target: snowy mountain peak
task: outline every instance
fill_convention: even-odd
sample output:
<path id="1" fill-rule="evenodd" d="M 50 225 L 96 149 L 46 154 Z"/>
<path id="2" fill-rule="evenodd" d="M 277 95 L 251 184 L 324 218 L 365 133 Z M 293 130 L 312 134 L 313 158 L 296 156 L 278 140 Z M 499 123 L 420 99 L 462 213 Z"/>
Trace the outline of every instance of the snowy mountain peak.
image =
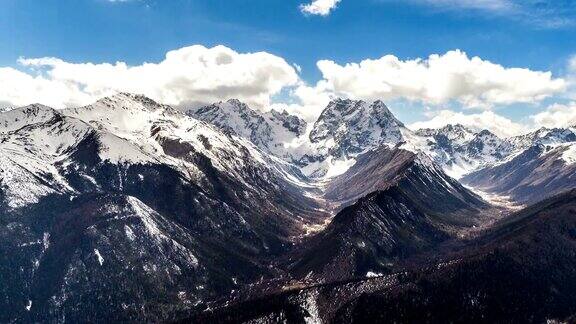
<path id="1" fill-rule="evenodd" d="M 458 178 L 484 165 L 498 161 L 510 153 L 510 145 L 488 130 L 482 130 L 478 132 L 472 129 L 459 124 L 454 125 L 448 125 L 438 129 L 420 129 L 415 132 L 416 135 L 426 139 L 426 145 L 421 149 L 431 156 L 437 164 L 443 167 L 444 171 L 453 177 Z"/>
<path id="2" fill-rule="evenodd" d="M 186 113 L 190 116 L 211 123 L 222 129 L 235 133 L 246 138 L 250 138 L 255 134 L 260 127 L 269 128 L 273 127 L 273 124 L 284 127 L 287 130 L 294 133 L 294 135 L 299 136 L 303 134 L 306 128 L 306 122 L 296 116 L 288 114 L 286 111 L 280 112 L 273 110 L 266 112 L 253 109 L 237 99 L 231 99 L 225 102 L 220 102 L 194 110 L 192 109 Z"/>
<path id="3" fill-rule="evenodd" d="M 490 131 L 485 129 L 479 132 L 474 136 L 474 140 L 489 141 L 495 141 L 502 142 L 502 139 Z"/>
<path id="4" fill-rule="evenodd" d="M 315 123 L 309 138 L 314 142 L 322 140 L 328 136 L 333 135 L 336 130 L 345 124 L 347 128 L 353 127 L 358 130 L 363 126 L 365 130 L 377 128 L 384 130 L 389 127 L 396 129 L 404 126 L 400 121 L 396 119 L 385 104 L 379 100 L 369 103 L 361 100 L 337 99 L 329 103 Z"/>
<path id="5" fill-rule="evenodd" d="M 61 116 L 59 112 L 52 108 L 39 104 L 34 104 L 23 107 L 14 109 L 0 113 L 0 132 L 7 132 L 16 130 L 29 125 L 45 122 L 52 119 L 57 116 Z"/>
<path id="6" fill-rule="evenodd" d="M 384 144 L 396 145 L 404 140 L 403 132 L 409 132 L 400 121 L 396 119 L 385 104 L 380 100 L 369 103 L 359 100 L 337 99 L 330 102 L 315 123 L 310 135 L 310 142 L 320 144 L 320 150 L 327 150 L 329 154 L 337 158 L 354 156 L 369 149 L 373 149 Z"/>
<path id="7" fill-rule="evenodd" d="M 191 117 L 211 124 L 224 131 L 249 140 L 261 149 L 265 151 L 290 161 L 292 158 L 289 152 L 284 148 L 294 142 L 305 133 L 307 125 L 305 121 L 284 111 L 283 113 L 273 110 L 266 112 L 253 109 L 244 103 L 236 99 L 230 99 L 230 100 L 195 109 L 188 110 L 186 114 Z"/>
<path id="8" fill-rule="evenodd" d="M 442 132 L 446 133 L 461 134 L 466 134 L 475 132 L 471 129 L 462 125 L 463 124 L 457 124 L 453 125 L 447 125 L 440 129 Z"/>
<path id="9" fill-rule="evenodd" d="M 161 104 L 143 95 L 121 92 L 120 93 L 100 99 L 95 103 L 90 106 L 95 108 L 106 109 L 116 109 L 120 108 L 125 109 L 143 109 L 151 111 L 160 110 L 170 110 L 174 109 L 169 106 Z"/>
<path id="10" fill-rule="evenodd" d="M 509 139 L 510 143 L 517 149 L 526 149 L 534 145 L 549 145 L 567 143 L 576 141 L 576 133 L 569 128 L 547 128 L 543 127 L 533 132 L 527 134 L 514 137 Z"/>
<path id="11" fill-rule="evenodd" d="M 440 128 L 432 128 L 420 129 L 415 132 L 417 135 L 425 137 L 435 137 L 444 136 L 447 140 L 462 143 L 472 140 L 476 135 L 475 131 L 467 127 L 460 124 L 450 124 Z"/>
<path id="12" fill-rule="evenodd" d="M 274 118 L 282 123 L 282 126 L 298 136 L 302 136 L 305 132 L 307 127 L 307 123 L 302 119 L 294 115 L 290 115 L 289 113 L 284 110 L 280 112 L 276 110 L 271 110 L 270 112 L 273 118 Z"/>
<path id="13" fill-rule="evenodd" d="M 226 100 L 226 103 L 230 104 L 233 107 L 241 109 L 248 109 L 252 110 L 249 106 L 238 99 L 233 98 Z"/>
<path id="14" fill-rule="evenodd" d="M 146 133 L 150 131 L 150 125 L 155 121 L 173 118 L 183 117 L 182 113 L 167 105 L 160 104 L 151 99 L 144 96 L 126 93 L 120 93 L 115 95 L 103 98 L 92 104 L 87 106 L 76 108 L 69 108 L 61 111 L 64 115 L 76 118 L 100 128 L 104 128 L 113 133 L 127 138 L 132 136 L 135 133 Z"/>

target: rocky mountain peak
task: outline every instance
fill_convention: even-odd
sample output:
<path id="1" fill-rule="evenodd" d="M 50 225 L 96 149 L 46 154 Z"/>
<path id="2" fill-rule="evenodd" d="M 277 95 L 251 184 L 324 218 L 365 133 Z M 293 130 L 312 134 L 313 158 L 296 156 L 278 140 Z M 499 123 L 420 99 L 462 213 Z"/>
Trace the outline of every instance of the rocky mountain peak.
<path id="1" fill-rule="evenodd" d="M 496 141 L 500 142 L 503 140 L 502 139 L 490 131 L 485 129 L 475 134 L 474 139 L 476 141 Z"/>
<path id="2" fill-rule="evenodd" d="M 350 126 L 358 125 L 371 127 L 378 126 L 382 127 L 387 126 L 405 127 L 399 120 L 398 121 L 383 102 L 379 100 L 369 103 L 362 100 L 340 99 L 336 99 L 331 101 L 322 113 L 314 125 L 314 128 L 310 136 L 312 141 L 321 140 L 324 135 L 331 132 L 341 122 L 345 123 Z"/>
<path id="3" fill-rule="evenodd" d="M 449 124 L 441 128 L 436 128 L 420 129 L 415 132 L 416 135 L 426 137 L 434 137 L 438 141 L 442 142 L 443 141 L 447 142 L 462 143 L 467 142 L 471 140 L 477 135 L 475 131 L 467 127 L 460 124 Z"/>
<path id="4" fill-rule="evenodd" d="M 57 116 L 62 116 L 59 112 L 52 108 L 39 104 L 34 104 L 23 107 L 14 109 L 0 113 L 0 131 L 11 131 L 16 130 L 24 126 L 45 122 L 52 119 Z"/>
<path id="5" fill-rule="evenodd" d="M 320 146 L 320 151 L 326 151 L 335 158 L 350 157 L 385 144 L 396 145 L 404 140 L 403 132 L 409 132 L 399 120 L 395 118 L 386 105 L 380 100 L 369 103 L 361 100 L 337 99 L 330 102 L 315 123 L 310 135 L 310 141 Z"/>
<path id="6" fill-rule="evenodd" d="M 234 134 L 250 141 L 261 149 L 292 162 L 291 154 L 284 149 L 285 144 L 292 142 L 299 137 L 303 135 L 307 127 L 307 123 L 298 117 L 285 112 L 278 112 L 274 110 L 266 112 L 249 107 L 248 105 L 236 99 L 231 99 L 225 102 L 221 102 L 196 109 L 190 109 L 185 113 L 190 117 L 207 122 L 228 133 Z"/>
<path id="7" fill-rule="evenodd" d="M 537 130 L 527 134 L 514 137 L 510 138 L 509 141 L 516 149 L 526 149 L 531 146 L 540 144 L 544 145 L 557 144 L 572 142 L 576 142 L 576 134 L 573 129 L 567 128 L 546 128 L 544 127 Z"/>
<path id="8" fill-rule="evenodd" d="M 158 110 L 174 110 L 171 107 L 157 102 L 150 98 L 140 94 L 134 94 L 125 92 L 121 92 L 114 95 L 103 98 L 99 100 L 91 106 L 95 108 L 106 109 L 122 109 L 127 110 L 136 109 L 153 111 Z"/>

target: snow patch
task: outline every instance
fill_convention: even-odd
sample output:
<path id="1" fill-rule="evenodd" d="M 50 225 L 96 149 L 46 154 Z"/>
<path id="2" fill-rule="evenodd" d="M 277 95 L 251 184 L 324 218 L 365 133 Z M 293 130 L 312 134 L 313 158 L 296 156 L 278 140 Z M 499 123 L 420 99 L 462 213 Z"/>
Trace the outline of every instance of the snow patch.
<path id="1" fill-rule="evenodd" d="M 315 290 L 312 291 L 308 292 L 307 291 L 304 301 L 302 305 L 304 309 L 308 312 L 309 316 L 305 317 L 304 320 L 306 324 L 321 324 L 322 321 L 319 315 L 318 302 L 317 304 L 318 292 Z"/>
<path id="2" fill-rule="evenodd" d="M 564 152 L 562 154 L 562 160 L 568 165 L 576 163 L 576 144 L 570 144 L 572 145 L 568 145 Z"/>
<path id="3" fill-rule="evenodd" d="M 98 249 L 94 249 L 94 252 L 101 267 L 103 265 L 104 261 L 104 259 L 100 253 Z"/>
<path id="4" fill-rule="evenodd" d="M 32 301 L 30 300 L 28 300 L 28 302 L 26 306 L 25 307 L 26 311 L 30 311 L 32 307 Z"/>
<path id="5" fill-rule="evenodd" d="M 374 278 L 383 276 L 383 274 L 382 273 L 378 273 L 370 271 L 368 272 L 367 272 L 365 277 L 368 278 Z"/>
<path id="6" fill-rule="evenodd" d="M 125 232 L 127 237 L 130 241 L 134 241 L 135 239 L 135 235 L 131 227 L 127 225 L 125 225 Z"/>

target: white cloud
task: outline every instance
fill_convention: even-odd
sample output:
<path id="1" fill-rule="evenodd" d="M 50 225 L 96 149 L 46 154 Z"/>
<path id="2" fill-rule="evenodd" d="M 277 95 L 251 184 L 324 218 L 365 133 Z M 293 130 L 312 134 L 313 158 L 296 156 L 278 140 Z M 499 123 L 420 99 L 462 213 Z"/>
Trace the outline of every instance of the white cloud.
<path id="1" fill-rule="evenodd" d="M 196 45 L 168 52 L 164 60 L 158 63 L 144 63 L 140 65 L 132 66 L 122 62 L 97 64 L 91 63 L 70 63 L 57 58 L 19 59 L 20 64 L 32 70 L 27 73 L 10 68 L 0 68 L 0 100 L 16 105 L 39 102 L 57 107 L 86 104 L 104 95 L 119 91 L 141 93 L 161 102 L 174 105 L 180 105 L 188 103 L 209 103 L 230 98 L 238 98 L 255 107 L 265 107 L 270 104 L 270 98 L 285 87 L 296 85 L 299 80 L 296 70 L 282 58 L 265 52 L 253 53 L 238 53 L 224 46 L 218 46 L 211 48 Z"/>
<path id="2" fill-rule="evenodd" d="M 430 120 L 422 122 L 417 122 L 409 125 L 409 128 L 416 130 L 416 129 L 427 128 L 440 128 L 449 124 L 459 124 L 478 130 L 486 129 L 501 137 L 507 137 L 522 134 L 529 130 L 527 127 L 495 113 L 491 111 L 486 111 L 476 114 L 465 114 L 460 112 L 456 112 L 448 110 L 442 110 L 436 112 Z"/>
<path id="3" fill-rule="evenodd" d="M 304 14 L 317 15 L 325 16 L 329 15 L 331 11 L 335 9 L 337 5 L 341 0 L 315 0 L 308 4 L 304 4 L 300 5 L 300 9 Z"/>
<path id="4" fill-rule="evenodd" d="M 0 101 L 12 106 L 21 106 L 33 103 L 40 103 L 54 107 L 63 107 L 86 103 L 90 102 L 94 99 L 91 95 L 87 94 L 80 89 L 77 85 L 57 80 L 48 79 L 40 75 L 34 76 L 17 70 L 12 68 L 0 68 Z"/>
<path id="5" fill-rule="evenodd" d="M 442 104 L 452 101 L 456 101 L 467 107 L 490 108 L 495 105 L 504 105 L 516 103 L 534 103 L 565 90 L 567 85 L 564 79 L 553 77 L 551 72 L 534 71 L 523 68 L 508 68 L 477 57 L 470 58 L 461 50 L 454 50 L 441 55 L 435 54 L 426 59 L 401 60 L 395 56 L 389 54 L 377 60 L 369 59 L 359 62 L 340 65 L 330 60 L 319 61 L 317 65 L 322 73 L 326 87 L 336 95 L 369 100 L 380 99 L 388 100 L 398 98 L 403 98 L 428 104 Z"/>
<path id="6" fill-rule="evenodd" d="M 546 127 L 548 128 L 576 126 L 576 102 L 572 102 L 566 105 L 556 104 L 552 105 L 542 112 L 537 114 L 530 117 L 536 127 Z"/>

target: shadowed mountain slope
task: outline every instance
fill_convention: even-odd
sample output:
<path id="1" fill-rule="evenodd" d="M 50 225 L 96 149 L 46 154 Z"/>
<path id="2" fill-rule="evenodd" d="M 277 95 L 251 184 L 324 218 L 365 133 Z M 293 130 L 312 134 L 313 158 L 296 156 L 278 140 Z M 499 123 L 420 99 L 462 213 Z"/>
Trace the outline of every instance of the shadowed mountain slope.
<path id="1" fill-rule="evenodd" d="M 486 323 L 503 322 L 526 323 L 542 323 L 550 320 L 571 321 L 576 313 L 576 235 L 576 191 L 572 190 L 525 209 L 496 225 L 494 229 L 474 240 L 444 245 L 440 253 L 426 255 L 428 259 L 416 258 L 414 264 L 394 274 L 365 279 L 337 282 L 272 294 L 262 298 L 235 304 L 212 311 L 199 313 L 191 320 L 227 322 L 240 322 L 285 320 L 290 323 L 313 321 L 336 323 L 362 322 L 437 323 L 455 322 L 460 323 Z"/>

